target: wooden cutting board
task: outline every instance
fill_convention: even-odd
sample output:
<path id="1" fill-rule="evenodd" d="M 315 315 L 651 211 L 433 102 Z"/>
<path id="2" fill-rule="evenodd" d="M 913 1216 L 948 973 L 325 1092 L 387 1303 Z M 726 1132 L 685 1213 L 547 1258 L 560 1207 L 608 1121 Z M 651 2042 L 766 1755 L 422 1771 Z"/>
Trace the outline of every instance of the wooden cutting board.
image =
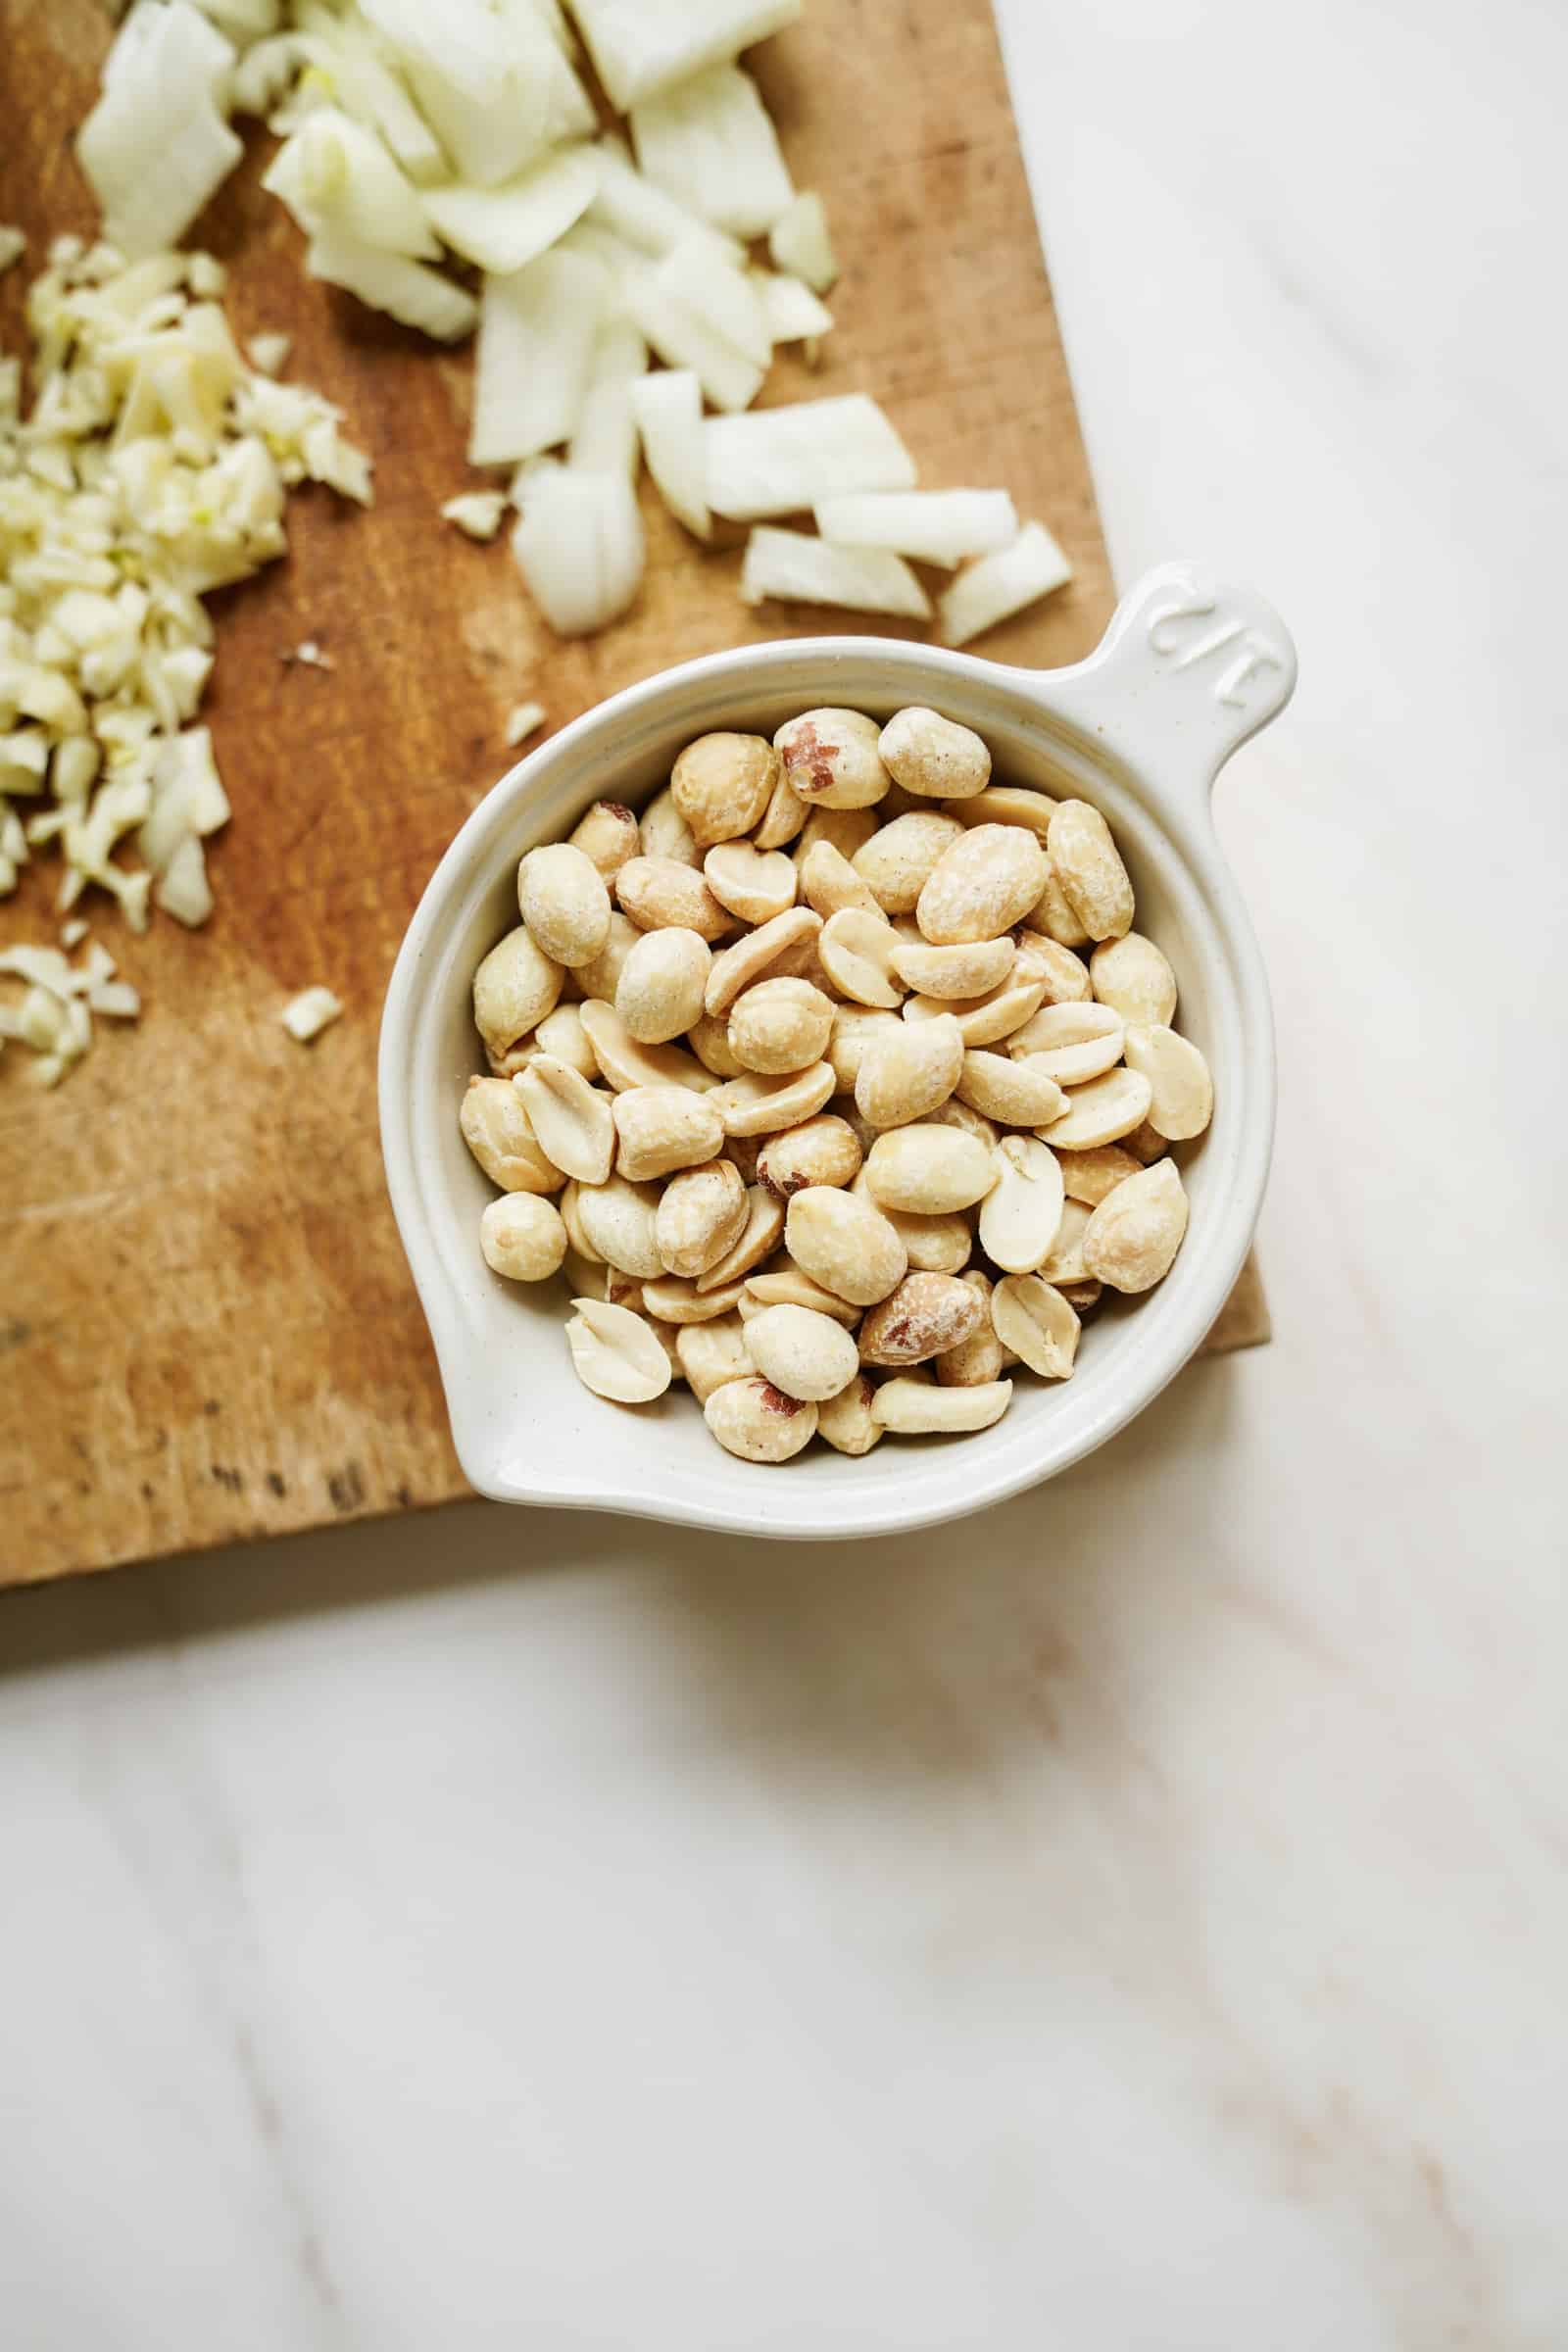
<path id="1" fill-rule="evenodd" d="M 235 821 L 210 848 L 217 912 L 196 936 L 164 919 L 139 941 L 94 905 L 95 928 L 145 996 L 143 1022 L 122 1033 L 101 1022 L 92 1057 L 53 1096 L 38 1092 L 18 1050 L 0 1061 L 0 1584 L 447 1500 L 466 1491 L 450 1445 L 433 1356 L 382 1192 L 373 1060 L 381 998 L 401 934 L 432 866 L 460 821 L 510 763 L 502 724 L 514 703 L 537 698 L 555 728 L 605 696 L 674 662 L 741 642 L 842 625 L 837 616 L 740 606 L 736 548 L 705 555 L 647 498 L 651 565 L 634 614 L 593 643 L 559 645 L 532 612 L 504 544 L 478 548 L 437 519 L 438 504 L 469 482 L 463 460 L 470 368 L 300 275 L 301 238 L 258 183 L 263 140 L 193 237 L 232 266 L 229 314 L 244 334 L 281 326 L 295 338 L 290 372 L 332 396 L 376 463 L 377 506 L 364 515 L 314 490 L 291 505 L 289 560 L 219 601 L 220 656 L 209 710 Z M 1049 666 L 1081 658 L 1102 633 L 1113 593 L 987 0 L 810 0 L 808 20 L 754 59 L 798 183 L 825 191 L 844 272 L 822 368 L 777 364 L 767 399 L 864 389 L 884 401 L 930 484 L 1004 484 L 1058 536 L 1076 567 L 1073 585 L 984 642 L 997 659 Z M 92 101 L 106 34 L 95 0 L 0 0 L 10 122 L 0 165 L 0 217 L 29 230 L 34 270 L 51 233 L 94 226 L 70 141 Z M 0 944 L 51 937 L 55 871 L 43 863 L 0 909 Z M 347 1016 L 306 1052 L 277 1025 L 284 1000 L 319 980 L 345 1000 Z M 1212 1344 L 1238 1347 L 1268 1335 L 1255 1276 L 1245 1282 Z M 0 282 L 6 349 L 21 348 L 22 268 Z M 335 664 L 322 672 L 283 659 L 310 638 Z"/>

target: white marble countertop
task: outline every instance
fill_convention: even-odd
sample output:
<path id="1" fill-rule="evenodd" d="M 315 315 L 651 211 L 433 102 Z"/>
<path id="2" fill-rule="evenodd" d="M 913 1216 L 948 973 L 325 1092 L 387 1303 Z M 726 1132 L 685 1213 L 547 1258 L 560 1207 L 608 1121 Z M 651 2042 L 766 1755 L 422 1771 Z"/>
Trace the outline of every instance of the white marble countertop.
<path id="1" fill-rule="evenodd" d="M 1563 1072 L 1563 606 L 1567 17 L 1538 0 L 1388 0 L 1271 15 L 1235 0 L 1004 0 L 1013 80 L 1117 567 L 1186 553 L 1256 579 L 1297 631 L 1303 680 L 1293 713 L 1225 779 L 1221 813 L 1277 982 L 1283 1120 L 1263 1248 L 1278 1335 L 1270 1351 L 1197 1366 L 1132 1432 L 1044 1494 L 912 1545 L 760 1551 L 588 1520 L 470 1510 L 10 1599 L 0 1611 L 0 2333 L 21 2352 L 791 2351 L 839 2345 L 906 2352 L 1558 2352 L 1567 2339 L 1568 1615 L 1562 1525 Z"/>

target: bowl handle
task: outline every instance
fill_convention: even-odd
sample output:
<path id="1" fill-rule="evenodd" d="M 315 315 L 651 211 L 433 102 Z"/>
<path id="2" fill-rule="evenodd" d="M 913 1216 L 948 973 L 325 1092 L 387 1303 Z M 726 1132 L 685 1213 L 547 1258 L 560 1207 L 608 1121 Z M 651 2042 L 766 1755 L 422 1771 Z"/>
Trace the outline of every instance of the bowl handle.
<path id="1" fill-rule="evenodd" d="M 1270 605 L 1250 590 L 1220 581 L 1190 562 L 1159 565 L 1143 576 L 1120 603 L 1098 649 L 1080 664 L 1044 674 L 1030 673 L 1037 688 L 1044 685 L 1053 712 L 1134 767 L 1204 807 L 1214 779 L 1229 757 L 1284 708 L 1296 686 L 1297 659 L 1291 637 Z"/>

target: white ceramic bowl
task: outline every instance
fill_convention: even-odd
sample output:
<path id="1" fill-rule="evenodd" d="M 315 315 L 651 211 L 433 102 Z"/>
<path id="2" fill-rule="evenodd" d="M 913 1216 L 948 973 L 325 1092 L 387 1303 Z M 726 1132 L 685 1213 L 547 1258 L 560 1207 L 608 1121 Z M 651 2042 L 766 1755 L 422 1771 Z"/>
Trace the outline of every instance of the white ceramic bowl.
<path id="1" fill-rule="evenodd" d="M 1056 1474 L 1120 1429 L 1164 1387 L 1204 1339 L 1245 1259 L 1264 1193 L 1274 1115 L 1273 1043 L 1266 980 L 1250 924 L 1211 829 L 1209 788 L 1226 758 L 1284 706 L 1296 680 L 1295 651 L 1276 615 L 1258 599 L 1177 564 L 1149 574 L 1122 603 L 1101 647 L 1078 666 L 1038 674 L 925 646 L 862 636 L 767 644 L 695 661 L 621 692 L 516 764 L 470 815 L 440 863 L 410 925 L 392 976 L 381 1031 L 379 1080 L 383 1149 L 394 1212 L 437 1349 L 459 1458 L 474 1487 L 498 1499 L 631 1513 L 749 1535 L 828 1539 L 915 1528 L 972 1511 Z M 1146 1298 L 1107 1301 L 1086 1331 L 1073 1379 L 1060 1387 L 1019 1380 L 1008 1414 L 985 1434 L 886 1443 L 859 1460 L 816 1446 L 783 1468 L 745 1464 L 717 1448 L 684 1386 L 648 1408 L 618 1409 L 582 1389 L 568 1362 L 564 1278 L 528 1290 L 494 1277 L 478 1251 L 479 1213 L 493 1192 L 459 1136 L 458 1109 L 468 1076 L 484 1066 L 470 1015 L 470 978 L 481 956 L 516 919 L 515 863 L 531 845 L 564 835 L 596 797 L 641 802 L 665 783 L 675 754 L 691 738 L 719 727 L 771 733 L 787 716 L 813 706 L 851 706 L 882 716 L 918 702 L 975 727 L 992 747 L 1000 779 L 1088 797 L 1106 814 L 1136 884 L 1139 925 L 1169 955 L 1180 984 L 1179 1026 L 1206 1052 L 1216 1085 L 1213 1124 L 1183 1164 L 1192 1206 L 1188 1235 L 1170 1276 Z"/>

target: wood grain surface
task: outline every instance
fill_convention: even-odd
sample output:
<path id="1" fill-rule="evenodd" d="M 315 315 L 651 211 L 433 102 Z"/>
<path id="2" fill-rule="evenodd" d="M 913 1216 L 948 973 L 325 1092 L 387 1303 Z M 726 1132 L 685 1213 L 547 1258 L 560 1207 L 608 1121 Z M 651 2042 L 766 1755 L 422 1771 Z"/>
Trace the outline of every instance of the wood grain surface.
<path id="1" fill-rule="evenodd" d="M 838 617 L 737 603 L 738 544 L 705 555 L 646 497 L 650 574 L 629 619 L 593 643 L 558 644 L 532 612 L 504 544 L 478 548 L 437 519 L 438 503 L 470 481 L 463 461 L 470 368 L 301 275 L 301 237 L 258 183 L 265 137 L 192 236 L 232 266 L 228 312 L 243 333 L 283 326 L 295 337 L 289 372 L 334 397 L 375 461 L 377 505 L 367 515 L 315 489 L 292 501 L 288 561 L 217 601 L 220 653 L 208 710 L 235 820 L 209 848 L 217 911 L 196 936 L 164 919 L 133 941 L 103 905 L 83 907 L 147 1004 L 137 1028 L 101 1023 L 92 1056 L 52 1096 L 32 1085 L 20 1051 L 0 1060 L 0 1584 L 451 1499 L 463 1494 L 431 1350 L 384 1198 L 376 1129 L 374 1052 L 381 1000 L 398 942 L 427 875 L 460 820 L 511 762 L 501 730 L 514 703 L 537 698 L 557 727 L 611 692 L 681 659 L 738 643 L 842 625 Z M 1076 567 L 1073 586 L 985 641 L 998 659 L 1048 665 L 1083 656 L 1109 614 L 1111 585 L 987 0 L 811 0 L 808 20 L 754 60 L 799 185 L 824 189 L 844 270 L 823 368 L 774 367 L 767 401 L 863 388 L 884 401 L 930 484 L 1004 483 L 1060 538 Z M 8 101 L 0 215 L 31 232 L 28 265 L 0 282 L 6 349 L 20 349 L 23 285 L 51 233 L 94 226 L 70 142 L 92 99 L 106 36 L 94 0 L 0 0 L 0 72 Z M 53 937 L 57 870 L 42 861 L 0 911 L 0 943 Z M 306 1052 L 276 1019 L 289 994 L 321 980 L 345 1000 L 347 1016 Z M 1257 1297 L 1232 1306 L 1223 1345 L 1267 1337 Z M 309 637 L 334 662 L 326 673 L 282 658 Z"/>

